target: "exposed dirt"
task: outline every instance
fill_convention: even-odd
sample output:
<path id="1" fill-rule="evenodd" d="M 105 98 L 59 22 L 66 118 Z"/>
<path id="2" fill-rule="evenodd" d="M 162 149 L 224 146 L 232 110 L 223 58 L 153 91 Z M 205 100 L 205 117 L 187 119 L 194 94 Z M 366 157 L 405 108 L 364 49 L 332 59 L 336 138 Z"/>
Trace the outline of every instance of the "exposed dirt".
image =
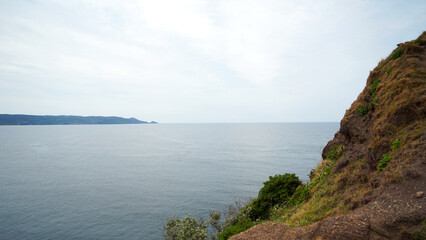
<path id="1" fill-rule="evenodd" d="M 323 150 L 323 157 L 333 146 L 343 145 L 346 153 L 336 164 L 333 169 L 333 174 L 348 170 L 346 167 L 359 159 L 366 159 L 364 175 L 367 182 L 374 191 L 367 195 L 361 197 L 360 201 L 352 207 L 353 211 L 341 216 L 330 217 L 305 227 L 291 228 L 282 223 L 268 222 L 253 227 L 244 232 L 230 238 L 231 240 L 254 239 L 409 239 L 414 236 L 409 232 L 419 231 L 425 223 L 426 215 L 426 138 L 425 134 L 426 122 L 426 31 L 416 40 L 400 44 L 387 59 L 381 61 L 377 67 L 371 72 L 367 80 L 367 86 L 348 110 L 341 122 L 340 129 Z M 377 167 L 384 154 L 391 154 L 392 158 L 382 171 L 377 171 Z M 394 148 L 395 141 L 399 141 L 401 145 Z M 366 112 L 361 113 L 360 108 L 366 108 Z M 421 237 L 426 235 L 417 235 Z"/>

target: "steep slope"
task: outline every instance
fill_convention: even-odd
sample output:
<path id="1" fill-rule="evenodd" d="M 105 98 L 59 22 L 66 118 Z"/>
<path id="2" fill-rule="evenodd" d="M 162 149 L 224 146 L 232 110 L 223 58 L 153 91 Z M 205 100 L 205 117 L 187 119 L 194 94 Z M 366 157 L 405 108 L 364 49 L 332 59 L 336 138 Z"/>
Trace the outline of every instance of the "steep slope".
<path id="1" fill-rule="evenodd" d="M 341 122 L 340 129 L 323 150 L 323 161 L 311 173 L 309 182 L 297 190 L 291 201 L 271 214 L 270 219 L 276 221 L 263 223 L 249 229 L 231 238 L 233 240 L 250 239 L 426 239 L 426 201 L 424 194 L 426 187 L 426 150 L 425 146 L 426 108 L 426 31 L 418 39 L 398 45 L 388 58 L 381 61 L 368 77 L 366 87 L 347 111 Z"/>

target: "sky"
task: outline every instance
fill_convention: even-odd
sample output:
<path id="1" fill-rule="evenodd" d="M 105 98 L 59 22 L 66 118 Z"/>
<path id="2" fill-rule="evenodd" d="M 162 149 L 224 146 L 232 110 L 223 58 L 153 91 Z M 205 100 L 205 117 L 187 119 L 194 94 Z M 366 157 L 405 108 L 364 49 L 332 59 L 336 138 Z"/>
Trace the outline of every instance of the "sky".
<path id="1" fill-rule="evenodd" d="M 0 113 L 14 114 L 108 116 L 136 117 L 141 120 L 172 123 L 259 122 L 338 122 L 365 86 L 369 72 L 400 43 L 417 38 L 426 28 L 426 1 L 400 0 L 347 1 L 343 0 L 240 0 L 203 0 L 137 1 L 87 0 L 41 1 L 0 0 Z"/>

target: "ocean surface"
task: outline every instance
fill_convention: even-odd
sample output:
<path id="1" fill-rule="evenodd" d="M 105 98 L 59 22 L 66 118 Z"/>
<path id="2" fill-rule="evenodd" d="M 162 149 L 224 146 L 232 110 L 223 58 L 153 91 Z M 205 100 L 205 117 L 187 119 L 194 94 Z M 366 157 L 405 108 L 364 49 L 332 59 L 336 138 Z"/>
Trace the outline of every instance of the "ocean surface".
<path id="1" fill-rule="evenodd" d="M 225 211 L 234 200 L 255 197 L 269 176 L 286 173 L 295 173 L 305 182 L 309 173 L 321 159 L 322 149 L 338 129 L 339 123 L 259 123 L 255 124 L 174 124 L 140 125 L 0 126 L 0 239 L 164 239 L 163 227 L 169 216 L 181 217 L 188 215 L 207 218 L 211 210 Z"/>

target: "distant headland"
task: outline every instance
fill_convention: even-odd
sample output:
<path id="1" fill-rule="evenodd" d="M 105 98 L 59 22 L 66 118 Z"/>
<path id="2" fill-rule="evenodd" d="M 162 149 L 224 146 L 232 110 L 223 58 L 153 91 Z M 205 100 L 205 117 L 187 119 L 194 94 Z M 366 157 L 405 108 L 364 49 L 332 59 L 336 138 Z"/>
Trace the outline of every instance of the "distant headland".
<path id="1" fill-rule="evenodd" d="M 74 125 L 97 124 L 158 124 L 154 121 L 148 122 L 139 120 L 135 118 L 125 118 L 113 116 L 82 116 L 62 115 L 58 116 L 46 115 L 35 115 L 13 114 L 0 114 L 0 125 Z"/>

